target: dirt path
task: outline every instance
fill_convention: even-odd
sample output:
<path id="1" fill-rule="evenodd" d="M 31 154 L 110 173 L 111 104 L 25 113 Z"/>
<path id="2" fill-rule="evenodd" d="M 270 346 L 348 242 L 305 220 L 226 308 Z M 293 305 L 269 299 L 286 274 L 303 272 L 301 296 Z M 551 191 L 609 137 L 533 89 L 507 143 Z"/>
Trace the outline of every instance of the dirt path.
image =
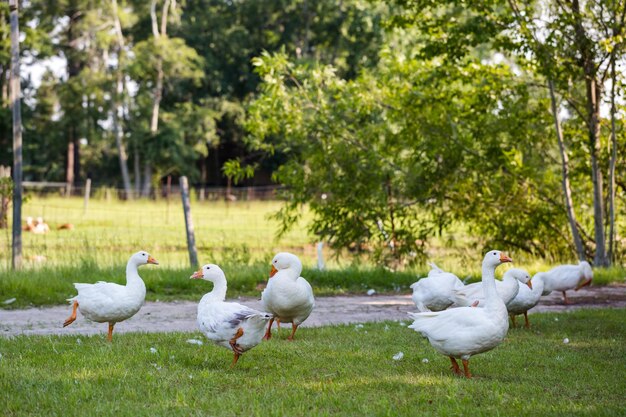
<path id="1" fill-rule="evenodd" d="M 348 323 L 359 323 L 371 321 L 396 320 L 406 320 L 408 311 L 416 311 L 410 295 L 375 295 L 371 296 L 351 296 L 317 297 L 315 310 L 302 326 L 309 327 Z M 21 334 L 35 335 L 72 334 L 105 334 L 107 325 L 90 322 L 79 315 L 78 320 L 67 328 L 62 328 L 62 323 L 70 313 L 70 305 L 18 310 L 0 310 L 0 336 L 11 336 Z M 116 332 L 159 332 L 180 331 L 193 332 L 197 330 L 195 321 L 197 302 L 147 302 L 137 315 L 128 320 L 117 325 Z M 599 287 L 588 287 L 576 292 L 567 292 L 572 304 L 564 306 L 560 293 L 554 293 L 541 299 L 541 303 L 530 312 L 567 311 L 585 308 L 626 308 L 626 285 L 612 285 Z M 249 298 L 242 298 L 236 301 L 254 308 L 261 309 L 260 301 Z"/>

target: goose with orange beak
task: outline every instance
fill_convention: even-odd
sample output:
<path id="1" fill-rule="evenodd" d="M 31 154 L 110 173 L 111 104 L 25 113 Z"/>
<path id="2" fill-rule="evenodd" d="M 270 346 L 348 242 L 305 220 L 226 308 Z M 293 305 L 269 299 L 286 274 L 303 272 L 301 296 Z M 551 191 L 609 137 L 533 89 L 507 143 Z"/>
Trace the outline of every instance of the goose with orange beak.
<path id="1" fill-rule="evenodd" d="M 146 289 L 145 285 L 138 273 L 138 267 L 147 264 L 159 265 L 157 261 L 145 251 L 139 251 L 130 257 L 126 269 L 126 285 L 122 285 L 100 281 L 94 284 L 77 283 L 73 284 L 78 291 L 78 295 L 67 300 L 73 305 L 71 316 L 64 322 L 63 327 L 68 326 L 76 320 L 78 310 L 89 320 L 100 323 L 108 322 L 109 326 L 107 339 L 111 343 L 113 330 L 116 323 L 123 321 L 135 315 L 144 304 Z"/>
<path id="2" fill-rule="evenodd" d="M 508 318 L 507 309 L 503 301 L 497 294 L 495 282 L 495 270 L 500 264 L 513 261 L 508 256 L 498 250 L 492 250 L 485 255 L 482 265 L 482 282 L 485 295 L 483 308 L 462 307 L 436 312 L 408 313 L 415 321 L 409 327 L 421 333 L 439 353 L 449 357 L 455 374 L 463 374 L 456 360 L 461 358 L 464 369 L 465 378 L 471 378 L 469 367 L 469 359 L 474 355 L 491 350 L 500 344 L 504 339 L 508 330 Z"/>
<path id="3" fill-rule="evenodd" d="M 215 344 L 224 347 L 233 351 L 234 357 L 231 367 L 234 367 L 243 353 L 253 348 L 261 342 L 267 322 L 271 319 L 271 315 L 234 302 L 225 302 L 227 283 L 225 275 L 219 266 L 212 264 L 206 264 L 192 275 L 190 279 L 200 279 L 214 283 L 212 291 L 203 296 L 198 306 L 197 315 L 197 323 L 199 328 L 205 336 Z"/>
<path id="4" fill-rule="evenodd" d="M 262 302 L 266 311 L 270 312 L 273 316 L 269 323 L 264 339 L 268 340 L 272 337 L 271 330 L 274 320 L 284 323 L 292 323 L 292 331 L 287 340 L 293 341 L 297 327 L 308 318 L 315 306 L 315 302 L 311 285 L 300 275 L 302 271 L 302 264 L 296 255 L 282 251 L 273 258 L 268 283 L 261 296 Z"/>

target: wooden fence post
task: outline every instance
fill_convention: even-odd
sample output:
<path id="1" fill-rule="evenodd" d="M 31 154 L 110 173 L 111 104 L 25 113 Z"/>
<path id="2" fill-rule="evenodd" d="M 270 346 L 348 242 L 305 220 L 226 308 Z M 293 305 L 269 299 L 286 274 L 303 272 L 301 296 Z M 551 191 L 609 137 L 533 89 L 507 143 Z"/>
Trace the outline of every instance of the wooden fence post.
<path id="1" fill-rule="evenodd" d="M 190 263 L 192 267 L 197 267 L 198 265 L 197 251 L 195 241 L 194 229 L 191 214 L 189 194 L 188 181 L 186 176 L 181 176 L 180 181 L 181 195 L 184 213 L 185 222 L 188 247 Z"/>
<path id="2" fill-rule="evenodd" d="M 84 207 L 83 214 L 84 216 L 87 212 L 88 205 L 90 196 L 91 180 L 89 177 L 86 181 L 85 187 L 84 202 Z"/>
<path id="3" fill-rule="evenodd" d="M 14 183 L 13 196 L 13 214 L 12 237 L 12 265 L 13 269 L 20 269 L 22 262 L 22 228 L 21 221 L 22 199 L 22 132 L 21 109 L 20 63 L 19 38 L 18 0 L 9 0 L 10 15 L 11 43 L 11 58 L 10 99 L 12 110 L 13 134 L 13 179 Z"/>

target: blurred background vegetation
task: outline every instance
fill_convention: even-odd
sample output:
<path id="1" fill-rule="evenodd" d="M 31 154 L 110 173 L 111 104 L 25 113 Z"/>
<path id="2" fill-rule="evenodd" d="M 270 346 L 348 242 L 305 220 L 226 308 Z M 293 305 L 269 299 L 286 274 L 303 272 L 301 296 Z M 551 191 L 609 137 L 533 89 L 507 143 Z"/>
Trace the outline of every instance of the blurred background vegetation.
<path id="1" fill-rule="evenodd" d="M 621 264 L 626 246 L 624 215 L 626 208 L 624 109 L 624 2 L 569 1 L 331 0 L 150 0 L 36 0 L 20 2 L 25 180 L 68 183 L 77 191 L 90 178 L 96 190 L 111 189 L 108 208 L 95 208 L 84 216 L 79 202 L 35 198 L 23 208 L 25 215 L 44 216 L 51 223 L 72 222 L 77 225 L 65 244 L 74 255 L 80 247 L 126 254 L 149 241 L 167 252 L 184 244 L 184 237 L 161 225 L 183 221 L 177 204 L 171 215 L 161 195 L 170 180 L 175 190 L 179 175 L 189 176 L 198 197 L 209 187 L 227 187 L 222 198 L 234 200 L 236 187 L 277 186 L 271 197 L 284 202 L 247 207 L 260 215 L 236 235 L 218 232 L 242 205 L 225 212 L 202 207 L 197 214 L 201 251 L 270 252 L 269 248 L 306 248 L 321 240 L 338 255 L 398 270 L 450 252 L 477 259 L 481 251 L 494 247 L 551 263 L 587 258 L 597 266 Z M 0 4 L 0 165 L 12 165 L 11 111 L 7 92 L 10 63 L 8 5 Z M 43 252 L 46 237 L 34 236 L 25 240 L 48 258 L 61 251 Z M 127 235 L 138 223 L 145 231 Z M 273 245 L 258 239 L 270 235 Z M 90 230 L 106 223 L 108 229 Z"/>

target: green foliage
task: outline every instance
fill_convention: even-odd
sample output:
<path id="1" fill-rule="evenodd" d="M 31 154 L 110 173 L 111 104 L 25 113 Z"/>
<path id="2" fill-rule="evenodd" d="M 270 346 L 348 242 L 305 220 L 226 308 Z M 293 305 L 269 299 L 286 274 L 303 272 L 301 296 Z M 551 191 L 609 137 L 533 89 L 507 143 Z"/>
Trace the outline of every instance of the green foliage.
<path id="1" fill-rule="evenodd" d="M 545 155 L 554 152 L 546 140 L 550 122 L 545 111 L 545 105 L 509 67 L 470 60 L 450 66 L 394 54 L 388 51 L 376 70 L 365 71 L 354 80 L 344 80 L 329 66 L 296 65 L 284 54 L 266 54 L 252 61 L 263 78 L 262 93 L 250 106 L 247 124 L 252 146 L 287 155 L 287 161 L 275 173 L 276 180 L 287 186 L 284 192 L 286 207 L 277 215 L 286 231 L 297 218 L 299 208 L 308 203 L 315 216 L 311 231 L 334 247 L 371 252 L 383 265 L 420 259 L 426 241 L 456 220 L 468 222 L 476 233 L 487 238 L 485 246 L 499 245 L 512 246 L 534 254 L 559 256 L 568 246 L 562 238 L 566 231 L 559 202 L 549 200 L 558 191 L 559 183 L 556 168 L 545 164 Z"/>
<path id="2" fill-rule="evenodd" d="M 426 339 L 397 322 L 367 323 L 360 328 L 350 325 L 300 329 L 293 344 L 286 341 L 287 330 L 244 354 L 234 369 L 229 369 L 232 354 L 225 349 L 208 343 L 200 333 L 114 334 L 113 344 L 107 343 L 103 334 L 92 336 L 24 336 L 0 339 L 0 398 L 8 415 L 44 414 L 54 415 L 91 413 L 104 416 L 169 415 L 235 415 L 266 416 L 271 415 L 348 416 L 361 415 L 428 416 L 474 414 L 489 416 L 583 415 L 606 416 L 622 415 L 625 380 L 616 367 L 626 353 L 626 336 L 623 330 L 624 309 L 594 311 L 584 310 L 558 314 L 536 314 L 531 317 L 533 328 L 510 330 L 504 343 L 492 351 L 473 357 L 470 363 L 475 379 L 469 380 L 452 375 L 449 359 L 435 352 Z M 185 342 L 191 338 L 205 340 L 204 346 Z M 395 361 L 391 358 L 398 352 L 404 352 L 403 360 Z"/>

